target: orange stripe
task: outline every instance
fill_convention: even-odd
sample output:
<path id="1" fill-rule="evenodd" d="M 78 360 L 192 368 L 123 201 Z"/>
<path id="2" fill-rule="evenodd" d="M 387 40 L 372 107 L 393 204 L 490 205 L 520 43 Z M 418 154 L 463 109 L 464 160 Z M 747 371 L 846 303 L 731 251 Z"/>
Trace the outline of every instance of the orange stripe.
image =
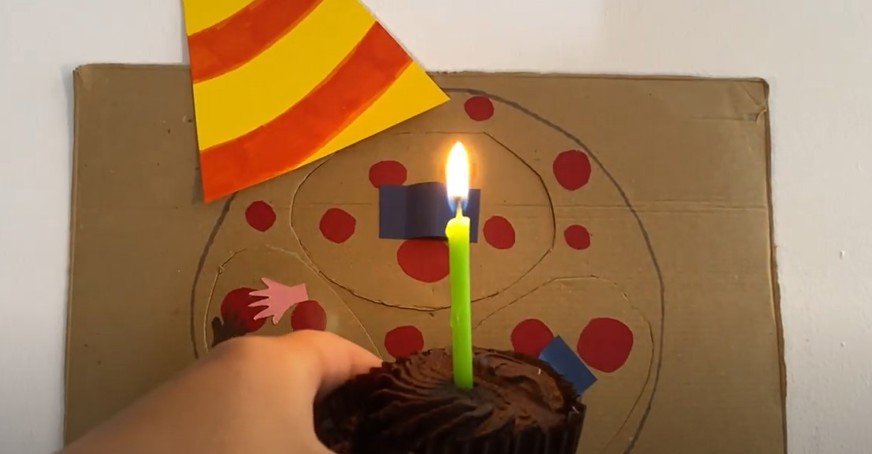
<path id="1" fill-rule="evenodd" d="M 256 0 L 230 17 L 213 26 L 188 36 L 188 42 L 193 82 L 199 82 L 217 77 L 241 66 L 271 46 L 293 28 L 313 10 L 318 6 L 320 0 Z"/>
<path id="2" fill-rule="evenodd" d="M 265 181 L 297 166 L 351 123 L 390 87 L 408 65 L 412 63 L 411 58 L 380 24 L 375 23 L 357 46 L 327 78 L 295 105 L 270 122 L 247 134 L 205 150 L 200 155 L 205 198 L 207 202 L 224 196 L 248 186 Z"/>

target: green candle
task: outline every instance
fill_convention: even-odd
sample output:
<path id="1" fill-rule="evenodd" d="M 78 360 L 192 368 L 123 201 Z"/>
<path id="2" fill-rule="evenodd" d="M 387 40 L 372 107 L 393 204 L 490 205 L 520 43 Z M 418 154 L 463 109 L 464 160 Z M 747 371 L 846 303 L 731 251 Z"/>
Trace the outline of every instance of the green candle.
<path id="1" fill-rule="evenodd" d="M 446 228 L 449 250 L 451 302 L 451 317 L 453 372 L 455 386 L 462 389 L 473 389 L 473 363 L 470 278 L 470 219 L 462 214 L 462 202 L 468 197 L 469 187 L 469 164 L 463 144 L 457 142 L 451 150 L 446 168 L 447 191 L 450 199 L 455 201 L 456 216 L 448 222 Z"/>

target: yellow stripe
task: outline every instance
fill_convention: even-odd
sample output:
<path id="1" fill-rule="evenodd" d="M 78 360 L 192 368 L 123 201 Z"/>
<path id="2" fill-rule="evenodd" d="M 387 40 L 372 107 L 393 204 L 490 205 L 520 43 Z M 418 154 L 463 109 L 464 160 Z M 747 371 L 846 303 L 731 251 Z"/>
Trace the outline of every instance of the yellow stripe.
<path id="1" fill-rule="evenodd" d="M 357 0 L 325 0 L 288 34 L 267 50 L 241 67 L 217 78 L 194 84 L 195 109 L 197 117 L 199 147 L 203 150 L 243 135 L 272 120 L 298 102 L 328 76 L 356 46 L 376 20 Z"/>
<path id="2" fill-rule="evenodd" d="M 183 0 L 186 29 L 186 34 L 190 35 L 217 24 L 228 18 L 255 0 Z"/>
<path id="3" fill-rule="evenodd" d="M 411 114 L 419 114 L 448 101 L 448 97 L 432 80 L 421 67 L 413 63 L 405 70 L 389 89 L 350 125 L 314 154 L 307 159 L 301 166 L 322 158 L 408 119 Z"/>

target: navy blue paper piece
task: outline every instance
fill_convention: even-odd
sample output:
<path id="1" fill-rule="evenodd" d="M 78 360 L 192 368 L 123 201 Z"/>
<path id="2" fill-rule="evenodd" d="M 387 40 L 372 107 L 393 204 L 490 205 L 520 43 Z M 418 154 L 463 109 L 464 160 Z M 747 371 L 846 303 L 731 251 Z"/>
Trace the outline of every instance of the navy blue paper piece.
<path id="1" fill-rule="evenodd" d="M 578 395 L 581 395 L 597 381 L 596 377 L 592 373 L 571 348 L 563 340 L 560 336 L 556 336 L 540 353 L 539 358 L 549 364 L 560 374 L 573 384 Z"/>
<path id="2" fill-rule="evenodd" d="M 445 238 L 445 230 L 447 222 L 456 215 L 451 202 L 447 198 L 445 184 L 438 182 L 429 182 L 405 186 L 393 185 L 380 185 L 379 190 L 379 237 L 385 239 Z M 470 243 L 477 242 L 480 202 L 480 189 L 471 189 L 463 211 L 463 215 L 470 218 Z"/>

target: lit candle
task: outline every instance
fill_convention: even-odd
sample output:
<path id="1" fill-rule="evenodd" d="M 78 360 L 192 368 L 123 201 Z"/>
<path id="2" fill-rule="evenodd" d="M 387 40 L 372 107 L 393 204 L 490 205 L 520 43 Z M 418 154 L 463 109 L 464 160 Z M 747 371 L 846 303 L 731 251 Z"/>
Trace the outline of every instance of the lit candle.
<path id="1" fill-rule="evenodd" d="M 456 216 L 448 222 L 446 228 L 449 250 L 451 302 L 451 317 L 453 372 L 455 386 L 462 389 L 473 389 L 473 360 L 471 314 L 470 271 L 470 219 L 462 215 L 463 205 L 468 196 L 470 168 L 466 150 L 461 143 L 457 142 L 450 151 L 446 167 L 446 184 L 447 194 L 456 211 Z"/>

